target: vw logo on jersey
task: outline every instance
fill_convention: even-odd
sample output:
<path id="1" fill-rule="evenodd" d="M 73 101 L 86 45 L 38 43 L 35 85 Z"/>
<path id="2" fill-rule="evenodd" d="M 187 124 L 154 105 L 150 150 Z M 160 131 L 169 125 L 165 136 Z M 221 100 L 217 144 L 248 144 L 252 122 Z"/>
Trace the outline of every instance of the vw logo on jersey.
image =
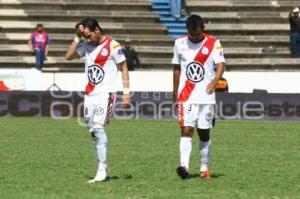
<path id="1" fill-rule="evenodd" d="M 105 48 L 104 47 L 101 51 L 101 55 L 105 57 L 106 56 L 108 55 L 108 50 Z"/>
<path id="2" fill-rule="evenodd" d="M 203 66 L 198 62 L 190 62 L 192 63 L 188 64 L 186 71 L 187 78 L 191 81 L 195 83 L 197 83 L 203 80 L 204 78 L 205 71 L 204 70 Z"/>
<path id="3" fill-rule="evenodd" d="M 98 84 L 102 82 L 104 78 L 104 76 L 105 74 L 103 69 L 98 65 L 92 65 L 88 67 L 88 78 L 90 83 L 94 84 Z"/>

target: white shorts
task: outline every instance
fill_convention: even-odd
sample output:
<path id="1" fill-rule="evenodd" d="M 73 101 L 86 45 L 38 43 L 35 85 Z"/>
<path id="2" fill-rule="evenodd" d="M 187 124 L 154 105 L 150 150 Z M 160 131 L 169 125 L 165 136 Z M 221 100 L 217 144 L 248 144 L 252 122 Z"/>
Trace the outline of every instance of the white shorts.
<path id="1" fill-rule="evenodd" d="M 89 132 L 93 132 L 95 128 L 103 128 L 109 123 L 109 119 L 112 113 L 115 100 L 115 93 L 99 93 L 101 94 L 91 95 L 85 95 L 84 100 L 84 114 Z"/>
<path id="2" fill-rule="evenodd" d="M 179 117 L 179 123 L 181 127 L 187 126 L 199 128 L 197 129 L 209 129 L 213 127 L 214 111 L 214 105 L 212 104 L 188 104 L 184 103 L 178 105 Z"/>

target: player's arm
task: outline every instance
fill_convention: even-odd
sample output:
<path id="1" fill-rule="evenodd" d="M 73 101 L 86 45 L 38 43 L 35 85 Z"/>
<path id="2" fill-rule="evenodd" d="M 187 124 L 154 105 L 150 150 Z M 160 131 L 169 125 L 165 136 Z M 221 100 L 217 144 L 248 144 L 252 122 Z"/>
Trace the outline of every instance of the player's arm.
<path id="1" fill-rule="evenodd" d="M 181 67 L 180 65 L 181 61 L 181 56 L 180 56 L 177 42 L 175 41 L 174 47 L 173 50 L 173 56 L 172 60 L 173 68 L 173 102 L 177 102 L 178 95 L 179 79 L 180 81 Z"/>
<path id="2" fill-rule="evenodd" d="M 76 35 L 72 42 L 69 46 L 67 51 L 65 57 L 67 60 L 72 60 L 78 58 L 79 58 L 84 55 L 79 55 L 77 51 L 77 50 L 79 46 L 82 41 L 82 36 L 84 28 L 82 25 L 78 25 L 78 28 L 75 29 Z M 85 52 L 81 52 L 82 54 Z M 80 50 L 83 51 L 83 49 Z"/>
<path id="3" fill-rule="evenodd" d="M 208 94 L 210 94 L 214 93 L 218 82 L 222 77 L 223 74 L 225 70 L 225 61 L 223 48 L 219 40 L 217 40 L 214 47 L 212 54 L 212 58 L 216 68 L 215 75 L 215 76 L 212 81 L 208 84 L 206 90 Z"/>
<path id="4" fill-rule="evenodd" d="M 79 39 L 77 35 L 69 46 L 67 51 L 65 57 L 67 60 L 72 60 L 78 58 L 80 58 L 79 54 L 76 52 L 79 44 L 80 39 L 79 41 Z"/>
<path id="5" fill-rule="evenodd" d="M 123 90 L 122 103 L 122 107 L 128 107 L 130 103 L 130 98 L 129 81 L 129 74 L 128 70 L 127 63 L 128 62 L 124 61 L 118 64 L 119 70 L 120 70 L 122 74 Z"/>
<path id="6" fill-rule="evenodd" d="M 173 65 L 173 102 L 176 102 L 177 101 L 178 93 L 178 89 L 180 76 L 181 70 L 180 65 Z"/>
<path id="7" fill-rule="evenodd" d="M 221 62 L 216 64 L 216 71 L 214 79 L 208 84 L 207 89 L 207 93 L 210 94 L 214 93 L 217 85 L 217 82 L 221 79 L 223 74 L 225 70 L 225 63 L 223 62 Z"/>

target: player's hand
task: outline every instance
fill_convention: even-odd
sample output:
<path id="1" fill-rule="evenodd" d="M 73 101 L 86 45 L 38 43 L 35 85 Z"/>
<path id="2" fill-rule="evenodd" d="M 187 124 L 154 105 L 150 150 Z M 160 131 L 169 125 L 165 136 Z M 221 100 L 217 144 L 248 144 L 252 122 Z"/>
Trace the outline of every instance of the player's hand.
<path id="1" fill-rule="evenodd" d="M 213 94 L 215 92 L 217 84 L 217 81 L 214 81 L 214 80 L 208 84 L 206 90 L 207 94 Z"/>
<path id="2" fill-rule="evenodd" d="M 131 99 L 129 94 L 123 94 L 122 96 L 121 107 L 124 108 L 129 108 L 130 106 L 130 99 Z"/>
<path id="3" fill-rule="evenodd" d="M 83 25 L 79 25 L 77 29 L 76 28 L 76 33 L 78 37 L 79 37 L 83 36 L 84 30 L 84 26 Z"/>
<path id="4" fill-rule="evenodd" d="M 83 25 L 79 25 L 77 29 L 75 29 L 76 35 L 73 41 L 77 44 L 81 42 L 83 39 L 84 29 Z"/>

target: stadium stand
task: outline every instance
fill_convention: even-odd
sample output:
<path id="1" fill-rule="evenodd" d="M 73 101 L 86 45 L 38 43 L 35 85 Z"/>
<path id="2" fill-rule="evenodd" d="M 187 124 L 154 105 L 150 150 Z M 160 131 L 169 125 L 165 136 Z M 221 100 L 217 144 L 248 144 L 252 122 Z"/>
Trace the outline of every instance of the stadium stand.
<path id="1" fill-rule="evenodd" d="M 185 0 L 187 12 L 191 14 L 198 14 L 205 18 L 207 24 L 206 28 L 212 35 L 216 35 L 222 42 L 227 59 L 227 70 L 264 70 L 268 69 L 283 70 L 300 70 L 300 59 L 294 59 L 290 58 L 289 41 L 289 30 L 288 14 L 294 6 L 298 6 L 300 1 L 290 0 L 280 0 L 276 1 L 272 0 L 211 0 Z M 271 46 L 276 49 L 276 52 L 264 52 L 264 49 Z"/>
<path id="2" fill-rule="evenodd" d="M 157 13 L 152 12 L 152 4 L 150 0 L 86 0 L 87 1 L 76 0 L 0 0 L 0 6 L 0 67 L 5 68 L 9 67 L 16 68 L 29 68 L 34 66 L 34 58 L 27 47 L 27 43 L 30 33 L 37 23 L 43 23 L 46 30 L 50 35 L 52 40 L 49 49 L 49 54 L 48 59 L 43 69 L 45 71 L 79 71 L 83 71 L 83 61 L 74 61 L 70 62 L 64 59 L 64 55 L 68 45 L 72 40 L 74 36 L 74 25 L 83 18 L 88 16 L 92 16 L 98 18 L 106 33 L 122 43 L 127 39 L 130 39 L 138 52 L 141 62 L 143 68 L 165 68 L 170 66 L 169 61 L 166 61 L 171 52 L 171 47 L 174 41 L 167 34 L 167 28 L 160 24 L 159 17 Z M 169 52 L 166 55 L 165 51 Z"/>
<path id="3" fill-rule="evenodd" d="M 156 9 L 167 9 L 162 5 L 153 10 L 152 5 L 159 0 L 156 0 L 104 0 L 0 0 L 0 68 L 30 68 L 34 66 L 34 58 L 27 47 L 27 42 L 30 33 L 37 23 L 43 23 L 52 40 L 49 50 L 49 56 L 43 71 L 79 72 L 83 71 L 83 61 L 65 61 L 64 56 L 68 44 L 74 37 L 73 29 L 76 22 L 87 16 L 93 16 L 99 19 L 106 33 L 122 43 L 127 39 L 131 40 L 140 57 L 141 67 L 149 69 L 171 69 L 170 62 L 172 55 L 173 38 L 169 36 L 168 27 L 163 23 L 174 21 L 167 16 L 162 17 Z M 199 14 L 205 18 L 207 23 L 206 28 L 208 32 L 219 37 L 224 47 L 227 60 L 227 70 L 264 70 L 268 69 L 281 70 L 300 70 L 300 59 L 291 59 L 289 51 L 289 33 L 288 12 L 297 5 L 297 1 L 288 0 L 284 1 L 262 0 L 250 0 L 246 1 L 240 0 L 185 0 L 187 13 Z M 263 49 L 273 45 L 277 52 L 263 52 Z"/>
<path id="4" fill-rule="evenodd" d="M 180 18 L 176 19 L 172 16 L 170 10 L 171 10 L 171 6 L 170 5 L 169 0 L 152 0 L 152 5 L 153 11 L 157 12 L 160 16 L 160 20 L 168 29 L 168 35 L 174 38 L 177 38 L 184 34 L 186 34 L 186 25 L 185 27 L 186 16 L 181 16 Z"/>

